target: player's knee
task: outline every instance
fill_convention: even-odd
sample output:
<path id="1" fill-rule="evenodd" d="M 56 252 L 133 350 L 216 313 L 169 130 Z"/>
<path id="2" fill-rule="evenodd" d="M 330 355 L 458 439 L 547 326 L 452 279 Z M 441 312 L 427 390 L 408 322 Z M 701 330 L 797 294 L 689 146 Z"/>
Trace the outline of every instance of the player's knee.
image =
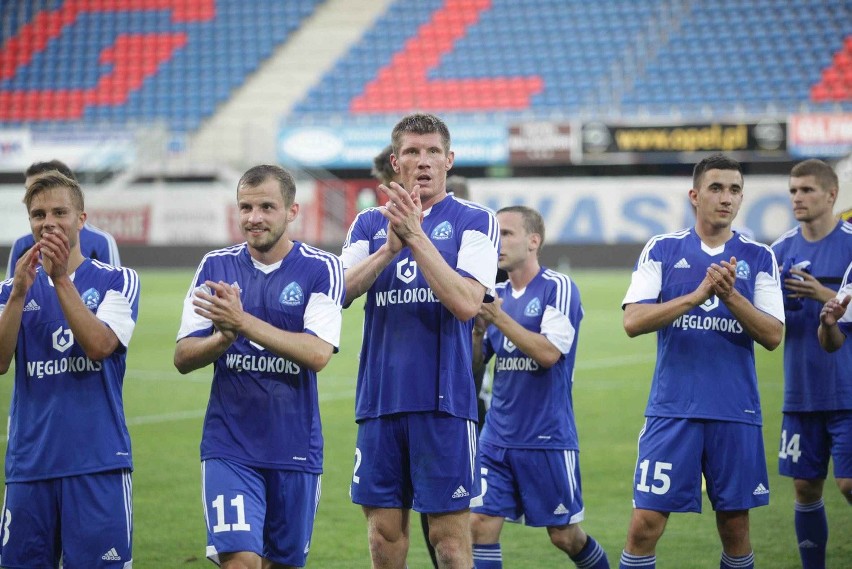
<path id="1" fill-rule="evenodd" d="M 393 560 L 397 558 L 399 550 L 407 551 L 408 543 L 407 537 L 402 532 L 384 532 L 377 528 L 371 528 L 368 535 L 368 540 L 371 558 L 376 566 L 385 566 Z"/>
<path id="2" fill-rule="evenodd" d="M 840 491 L 848 502 L 852 505 L 852 478 L 837 479 L 837 484 Z"/>
<path id="3" fill-rule="evenodd" d="M 643 555 L 649 554 L 655 550 L 656 545 L 663 533 L 667 519 L 667 514 L 655 512 L 634 510 L 634 514 L 631 520 L 626 547 L 628 553 Z"/>
<path id="4" fill-rule="evenodd" d="M 549 527 L 547 528 L 551 543 L 556 547 L 569 555 L 576 555 L 582 550 L 586 543 L 587 539 L 587 535 L 578 524 L 565 525 L 567 526 Z"/>
<path id="5" fill-rule="evenodd" d="M 261 565 L 261 557 L 245 552 L 240 552 L 238 553 L 220 555 L 220 569 L 260 569 Z"/>
<path id="6" fill-rule="evenodd" d="M 446 535 L 434 537 L 430 534 L 430 541 L 435 549 L 436 555 L 441 566 L 456 566 L 457 562 L 463 559 L 469 552 L 470 545 L 469 540 L 464 539 L 460 536 L 452 536 Z"/>
<path id="7" fill-rule="evenodd" d="M 488 517 L 480 514 L 472 514 L 470 519 L 471 531 L 473 542 L 478 544 L 491 542 L 490 537 L 491 531 Z"/>
<path id="8" fill-rule="evenodd" d="M 818 501 L 822 498 L 823 490 L 823 480 L 817 480 L 795 479 L 794 485 L 796 496 L 796 501 L 801 504 L 812 504 Z"/>

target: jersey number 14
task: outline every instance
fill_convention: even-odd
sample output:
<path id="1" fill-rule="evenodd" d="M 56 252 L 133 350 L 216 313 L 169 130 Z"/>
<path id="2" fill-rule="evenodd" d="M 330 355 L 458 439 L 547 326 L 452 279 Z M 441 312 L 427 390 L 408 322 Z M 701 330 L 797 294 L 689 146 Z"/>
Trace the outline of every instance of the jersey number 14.
<path id="1" fill-rule="evenodd" d="M 791 436 L 788 443 L 787 438 L 787 431 L 782 429 L 781 437 L 781 441 L 779 454 L 779 458 L 782 459 L 792 458 L 793 463 L 797 463 L 801 455 L 800 446 L 800 434 L 796 433 Z"/>

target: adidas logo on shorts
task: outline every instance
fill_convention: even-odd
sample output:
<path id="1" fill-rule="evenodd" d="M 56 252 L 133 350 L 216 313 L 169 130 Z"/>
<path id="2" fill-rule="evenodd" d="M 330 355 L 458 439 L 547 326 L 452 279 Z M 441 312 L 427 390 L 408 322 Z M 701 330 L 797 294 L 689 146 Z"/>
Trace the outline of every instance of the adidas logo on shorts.
<path id="1" fill-rule="evenodd" d="M 469 492 L 462 486 L 459 486 L 453 494 L 451 498 L 456 499 L 461 498 L 469 496 Z"/>
<path id="2" fill-rule="evenodd" d="M 121 557 L 120 556 L 115 548 L 112 548 L 102 556 L 102 560 L 111 561 L 120 561 Z"/>
<path id="3" fill-rule="evenodd" d="M 769 490 L 761 483 L 760 482 L 753 492 L 753 495 L 757 496 L 758 495 L 762 495 L 769 494 Z"/>
<path id="4" fill-rule="evenodd" d="M 554 515 L 566 515 L 570 513 L 568 509 L 564 506 L 561 502 L 553 512 Z"/>
<path id="5" fill-rule="evenodd" d="M 692 267 L 690 265 L 685 258 L 681 258 L 674 266 L 675 269 L 687 269 Z"/>
<path id="6" fill-rule="evenodd" d="M 24 307 L 23 310 L 24 312 L 31 311 L 36 311 L 40 310 L 40 306 L 36 303 L 35 299 L 31 299 Z"/>

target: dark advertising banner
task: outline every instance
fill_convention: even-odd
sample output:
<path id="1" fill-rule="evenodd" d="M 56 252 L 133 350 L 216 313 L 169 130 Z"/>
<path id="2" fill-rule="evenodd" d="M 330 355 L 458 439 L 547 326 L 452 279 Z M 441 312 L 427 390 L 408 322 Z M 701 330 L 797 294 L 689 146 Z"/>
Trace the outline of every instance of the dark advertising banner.
<path id="1" fill-rule="evenodd" d="M 538 165 L 562 165 L 571 163 L 571 149 L 573 144 L 571 123 L 538 121 L 518 123 L 510 125 L 508 141 L 509 149 L 509 164 L 515 166 Z"/>
<path id="2" fill-rule="evenodd" d="M 718 122 L 672 125 L 618 125 L 594 122 L 584 124 L 582 128 L 582 160 L 586 163 L 655 163 L 694 162 L 697 155 L 705 155 L 711 152 L 722 152 L 743 161 L 765 161 L 788 160 L 786 133 L 786 123 L 772 120 L 763 120 L 755 122 Z"/>

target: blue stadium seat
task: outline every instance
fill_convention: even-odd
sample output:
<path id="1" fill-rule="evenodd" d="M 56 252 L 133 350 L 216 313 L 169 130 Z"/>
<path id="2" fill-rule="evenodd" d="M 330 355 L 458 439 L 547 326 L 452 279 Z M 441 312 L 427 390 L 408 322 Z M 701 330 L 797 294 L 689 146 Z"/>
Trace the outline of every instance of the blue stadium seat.
<path id="1" fill-rule="evenodd" d="M 9 37 L 42 37 L 51 32 L 43 26 L 29 26 L 37 16 L 44 18 L 63 17 L 75 23 L 64 28 L 57 22 L 59 33 L 40 51 L 35 50 L 31 60 L 3 71 L 5 79 L 0 82 L 0 91 L 30 91 L 55 92 L 58 97 L 75 90 L 97 93 L 98 103 L 86 106 L 82 116 L 52 116 L 47 109 L 36 109 L 27 116 L 15 116 L 10 109 L 0 109 L 0 127 L 22 121 L 44 123 L 54 119 L 66 123 L 78 120 L 130 124 L 141 118 L 165 120 L 174 131 L 196 127 L 214 112 L 249 75 L 314 11 L 321 0 L 288 0 L 284 2 L 245 2 L 241 0 L 217 0 L 208 4 L 213 9 L 212 20 L 203 15 L 204 0 L 175 4 L 188 14 L 196 7 L 195 16 L 178 21 L 171 10 L 163 10 L 154 1 L 148 7 L 145 0 L 134 2 L 134 8 L 123 10 L 120 2 L 83 4 L 58 0 L 35 0 L 28 2 L 0 2 L 0 30 L 7 35 L 0 42 L 4 47 Z M 126 51 L 116 52 L 111 63 L 102 63 L 101 57 L 123 41 L 127 43 Z M 129 38 L 145 35 L 148 39 L 143 51 L 137 48 Z M 180 93 L 181 101 L 165 103 L 160 94 Z M 113 81 L 100 85 L 115 69 L 124 69 Z M 201 77 L 215 77 L 216 81 L 202 88 Z M 179 34 L 184 34 L 183 42 L 174 43 Z"/>

